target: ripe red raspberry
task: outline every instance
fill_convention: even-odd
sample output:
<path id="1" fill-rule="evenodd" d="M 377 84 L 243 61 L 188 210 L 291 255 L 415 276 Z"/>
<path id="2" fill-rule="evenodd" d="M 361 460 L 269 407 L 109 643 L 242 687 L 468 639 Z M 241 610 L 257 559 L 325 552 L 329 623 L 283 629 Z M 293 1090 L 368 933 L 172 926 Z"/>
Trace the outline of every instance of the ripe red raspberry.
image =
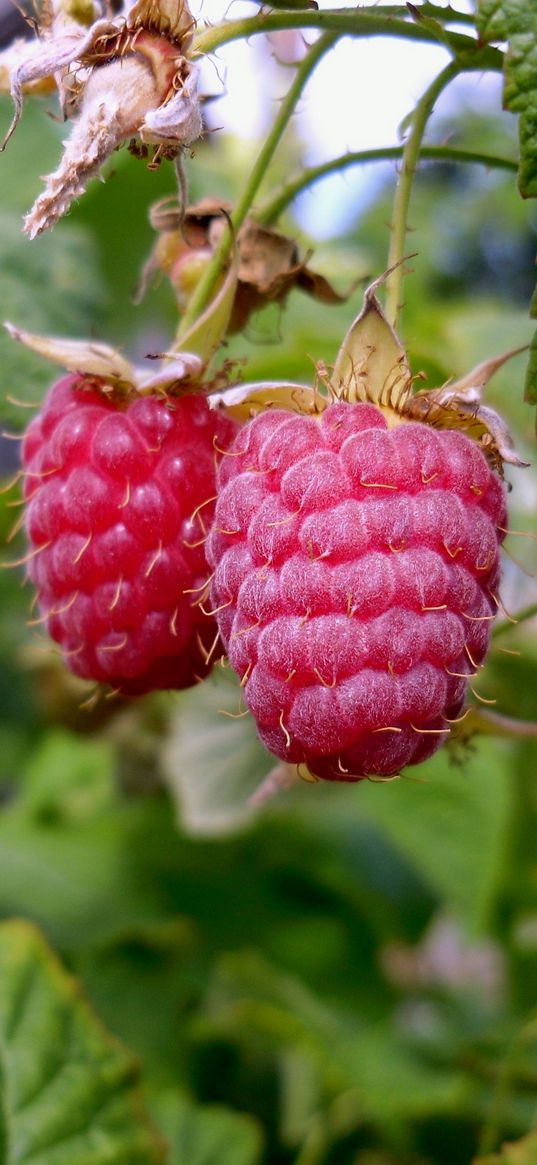
<path id="1" fill-rule="evenodd" d="M 235 430 L 233 423 L 210 410 L 203 396 L 192 395 L 171 399 L 154 396 L 139 397 L 121 406 L 104 396 L 96 383 L 71 374 L 55 384 L 27 431 L 22 450 L 27 535 L 30 545 L 27 573 L 36 586 L 43 625 L 60 646 L 66 663 L 77 675 L 113 685 L 124 694 L 135 695 L 156 688 L 185 688 L 210 670 L 209 651 L 217 633 L 216 623 L 196 605 L 208 574 L 203 543 L 206 523 L 211 523 L 215 490 L 215 444 L 228 444 Z"/>
<path id="2" fill-rule="evenodd" d="M 327 407 L 319 419 L 273 410 L 259 415 L 240 432 L 219 470 L 220 492 L 208 545 L 208 560 L 215 569 L 211 596 L 231 664 L 242 679 L 245 702 L 256 719 L 260 736 L 270 751 L 288 762 L 306 762 L 311 772 L 326 779 L 351 780 L 374 774 L 388 776 L 431 755 L 448 736 L 450 723 L 461 714 L 469 679 L 485 658 L 499 574 L 499 527 L 505 525 L 505 490 L 476 444 L 458 431 L 436 431 L 423 423 L 402 422 L 389 430 L 381 410 L 369 403 L 337 403 Z"/>

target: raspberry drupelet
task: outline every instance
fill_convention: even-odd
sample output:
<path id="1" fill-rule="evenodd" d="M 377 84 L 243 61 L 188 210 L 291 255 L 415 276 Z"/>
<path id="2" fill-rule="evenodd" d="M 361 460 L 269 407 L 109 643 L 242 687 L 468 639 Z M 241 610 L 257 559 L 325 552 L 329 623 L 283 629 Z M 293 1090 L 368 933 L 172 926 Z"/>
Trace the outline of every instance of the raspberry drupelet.
<path id="1" fill-rule="evenodd" d="M 76 675 L 105 683 L 127 695 L 137 695 L 156 688 L 185 688 L 210 671 L 218 628 L 197 602 L 208 577 L 203 540 L 214 509 L 216 448 L 230 443 L 236 425 L 210 409 L 203 395 L 129 397 L 124 401 L 106 396 L 97 380 L 69 374 L 52 387 L 42 408 L 27 430 L 22 449 L 27 536 L 30 548 L 26 571 L 36 587 L 41 624 L 59 645 L 66 663 Z"/>
<path id="2" fill-rule="evenodd" d="M 475 442 L 457 430 L 438 431 L 423 422 L 402 421 L 390 429 L 382 411 L 373 404 L 340 401 L 327 406 L 318 418 L 275 409 L 259 414 L 241 430 L 219 469 L 219 495 L 206 553 L 213 569 L 212 602 L 231 664 L 241 678 L 244 698 L 267 748 L 284 761 L 306 764 L 320 778 L 350 781 L 370 775 L 389 777 L 433 754 L 448 737 L 451 723 L 461 716 L 469 682 L 486 657 L 499 577 L 499 548 L 506 522 L 504 485 Z"/>

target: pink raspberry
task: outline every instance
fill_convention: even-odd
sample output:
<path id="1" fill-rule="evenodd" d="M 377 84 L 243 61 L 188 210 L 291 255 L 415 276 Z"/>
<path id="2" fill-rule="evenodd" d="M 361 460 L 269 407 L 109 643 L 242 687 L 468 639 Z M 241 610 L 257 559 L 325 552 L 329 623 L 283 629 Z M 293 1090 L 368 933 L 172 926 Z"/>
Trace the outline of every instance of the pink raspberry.
<path id="1" fill-rule="evenodd" d="M 456 431 L 437 431 L 422 423 L 401 422 L 390 430 L 381 411 L 370 403 L 337 403 L 327 407 L 319 419 L 274 410 L 259 415 L 240 432 L 219 470 L 220 491 L 208 547 L 208 560 L 215 569 L 211 596 L 231 664 L 242 679 L 244 696 L 266 748 L 285 761 L 307 764 L 311 772 L 325 779 L 352 780 L 369 775 L 389 776 L 430 756 L 445 741 L 464 704 L 468 683 L 486 655 L 499 575 L 499 527 L 505 527 L 505 490 L 475 442 Z"/>
<path id="2" fill-rule="evenodd" d="M 208 575 L 203 542 L 213 514 L 215 489 L 215 446 L 230 444 L 235 424 L 211 411 L 200 394 L 170 399 L 154 396 L 139 397 L 122 406 L 107 398 L 95 383 L 70 375 L 55 384 L 25 435 L 22 452 L 27 534 L 30 545 L 27 573 L 36 586 L 42 625 L 60 646 L 66 663 L 79 676 L 107 683 L 131 696 L 156 688 L 185 688 L 210 671 L 211 647 L 218 633 L 216 623 L 197 605 Z"/>

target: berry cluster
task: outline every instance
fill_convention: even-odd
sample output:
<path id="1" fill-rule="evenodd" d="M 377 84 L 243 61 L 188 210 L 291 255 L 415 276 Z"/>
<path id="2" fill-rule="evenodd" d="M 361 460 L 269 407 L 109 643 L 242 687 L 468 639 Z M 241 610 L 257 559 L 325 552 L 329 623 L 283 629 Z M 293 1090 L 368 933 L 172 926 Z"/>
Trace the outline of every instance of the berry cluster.
<path id="1" fill-rule="evenodd" d="M 30 577 L 37 589 L 41 620 L 75 674 L 109 684 L 128 696 L 159 688 L 184 688 L 205 677 L 224 648 L 241 681 L 245 699 L 267 749 L 288 763 L 303 763 L 320 778 L 350 781 L 369 775 L 389 776 L 430 756 L 444 741 L 463 710 L 469 680 L 486 656 L 499 573 L 499 546 L 506 520 L 504 486 L 473 439 L 455 430 L 442 431 L 401 418 L 389 429 L 383 410 L 372 403 L 334 402 L 316 416 L 268 408 L 240 428 L 201 395 L 109 397 L 96 381 L 71 374 L 54 386 L 23 444 Z"/>

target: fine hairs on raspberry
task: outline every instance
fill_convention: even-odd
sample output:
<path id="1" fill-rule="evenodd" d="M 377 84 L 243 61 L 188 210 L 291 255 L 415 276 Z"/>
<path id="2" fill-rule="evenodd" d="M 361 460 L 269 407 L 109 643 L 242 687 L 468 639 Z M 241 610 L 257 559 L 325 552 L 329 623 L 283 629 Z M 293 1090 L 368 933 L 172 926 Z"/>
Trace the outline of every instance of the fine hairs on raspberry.
<path id="1" fill-rule="evenodd" d="M 389 430 L 383 412 L 373 404 L 339 402 L 328 406 L 319 418 L 267 410 L 244 427 L 219 469 L 219 493 L 207 556 L 214 571 L 212 599 L 231 664 L 241 678 L 245 702 L 255 718 L 261 739 L 272 753 L 288 762 L 306 764 L 313 774 L 326 779 L 353 780 L 370 775 L 390 777 L 432 755 L 449 736 L 451 723 L 461 717 L 469 682 L 486 657 L 499 577 L 499 546 L 506 523 L 504 486 L 474 441 L 456 430 L 436 431 L 427 424 L 402 421 Z"/>
<path id="2" fill-rule="evenodd" d="M 218 627 L 197 602 L 209 575 L 203 545 L 214 505 L 216 448 L 225 448 L 236 429 L 232 421 L 210 410 L 203 395 L 189 395 L 169 399 L 153 395 L 134 397 L 122 404 L 106 396 L 97 382 L 71 374 L 52 387 L 41 410 L 27 430 L 22 451 L 27 534 L 30 548 L 26 570 L 37 589 L 40 623 L 60 647 L 67 666 L 79 676 L 108 684 L 127 695 L 138 695 L 155 688 L 185 688 L 206 675 L 218 654 Z"/>

